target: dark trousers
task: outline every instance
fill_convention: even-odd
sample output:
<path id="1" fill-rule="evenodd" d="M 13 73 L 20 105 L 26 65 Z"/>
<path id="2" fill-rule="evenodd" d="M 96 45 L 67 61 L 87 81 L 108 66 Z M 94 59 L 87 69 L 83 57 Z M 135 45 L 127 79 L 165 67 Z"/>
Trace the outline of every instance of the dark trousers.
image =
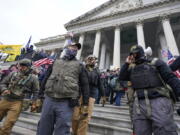
<path id="1" fill-rule="evenodd" d="M 69 107 L 69 102 L 68 98 L 67 100 L 58 101 L 58 102 L 53 100 L 50 98 L 46 96 L 45 100 L 44 101 L 41 116 L 38 126 L 37 133 L 37 135 L 53 135 L 53 131 L 54 133 L 54 135 L 70 135 L 70 130 L 72 118 L 73 108 L 71 107 Z"/>
<path id="2" fill-rule="evenodd" d="M 115 93 L 113 89 L 114 88 L 111 88 L 110 93 L 110 104 L 113 104 L 115 100 L 114 97 L 114 93 Z"/>
<path id="3" fill-rule="evenodd" d="M 133 110 L 133 122 L 135 133 L 137 135 L 152 135 L 153 132 L 154 134 L 155 135 L 178 135 L 176 130 L 177 128 L 173 118 L 173 107 L 170 99 L 169 99 L 165 97 L 160 97 L 158 98 L 152 99 L 150 100 L 151 108 L 151 116 L 148 116 L 147 113 L 147 106 L 145 102 L 145 100 L 139 100 L 139 102 L 140 114 L 137 113 L 137 106 L 135 102 L 134 101 Z"/>

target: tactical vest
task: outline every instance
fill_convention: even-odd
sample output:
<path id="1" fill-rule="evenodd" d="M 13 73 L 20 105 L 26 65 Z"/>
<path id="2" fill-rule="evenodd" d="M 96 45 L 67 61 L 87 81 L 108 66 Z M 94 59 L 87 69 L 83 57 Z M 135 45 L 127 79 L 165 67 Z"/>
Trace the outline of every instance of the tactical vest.
<path id="1" fill-rule="evenodd" d="M 131 84 L 132 82 L 132 86 L 135 90 L 138 89 L 143 89 L 152 88 L 161 87 L 163 86 L 163 82 L 161 80 L 158 72 L 156 68 L 150 64 L 146 63 L 141 63 L 143 64 L 136 65 L 133 69 L 132 67 L 130 78 Z"/>
<path id="2" fill-rule="evenodd" d="M 64 98 L 77 98 L 79 95 L 79 82 L 80 66 L 80 62 L 76 60 L 69 60 L 56 59 L 56 60 L 54 63 L 52 72 L 50 76 L 47 81 L 45 88 L 45 93 L 50 97 L 59 99 Z"/>
<path id="3" fill-rule="evenodd" d="M 132 84 L 132 88 L 136 91 L 134 91 L 134 95 L 135 99 L 134 99 L 136 107 L 137 114 L 138 114 L 142 113 L 140 111 L 139 103 L 137 95 L 137 90 L 143 89 L 144 91 L 145 101 L 147 108 L 147 114 L 150 118 L 152 112 L 151 107 L 150 101 L 148 97 L 148 91 L 151 90 L 157 91 L 160 94 L 166 97 L 170 98 L 170 91 L 171 91 L 167 86 L 161 77 L 158 71 L 155 66 L 155 64 L 158 59 L 156 58 L 155 58 L 149 63 L 143 63 L 138 65 L 130 66 L 129 69 L 131 73 L 130 76 L 130 80 Z"/>
<path id="4" fill-rule="evenodd" d="M 24 93 L 27 91 L 31 91 L 31 89 L 26 86 L 26 84 L 31 78 L 32 74 L 27 75 L 29 76 L 22 75 L 22 74 L 18 72 L 19 73 L 14 72 L 16 73 L 12 73 L 12 76 L 9 84 L 8 87 L 11 92 L 11 94 L 9 96 L 13 98 L 18 98 L 16 99 L 21 98 L 25 97 L 24 96 Z"/>

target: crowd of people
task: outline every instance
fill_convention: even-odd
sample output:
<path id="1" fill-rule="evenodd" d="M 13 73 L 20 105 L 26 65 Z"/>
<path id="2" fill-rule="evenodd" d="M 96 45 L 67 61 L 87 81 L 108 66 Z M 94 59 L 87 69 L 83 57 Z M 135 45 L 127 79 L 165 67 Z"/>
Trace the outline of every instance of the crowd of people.
<path id="1" fill-rule="evenodd" d="M 101 71 L 98 69 L 96 56 L 90 55 L 82 62 L 76 59 L 77 52 L 81 49 L 81 44 L 70 40 L 62 50 L 55 50 L 55 52 L 48 55 L 41 51 L 36 53 L 31 46 L 27 52 L 27 53 L 22 52 L 18 59 L 20 61 L 15 65 L 11 65 L 8 70 L 4 70 L 0 72 L 0 89 L 1 93 L 0 108 L 0 119 L 6 116 L 3 126 L 0 129 L 0 135 L 9 135 L 13 126 L 17 120 L 21 111 L 22 110 L 26 110 L 30 107 L 30 112 L 41 112 L 41 117 L 37 129 L 37 135 L 71 135 L 70 129 L 72 126 L 72 131 L 73 135 L 86 135 L 88 130 L 88 124 L 91 119 L 94 106 L 94 104 L 98 104 L 108 102 L 117 106 L 121 106 L 121 99 L 127 92 L 127 97 L 130 108 L 131 119 L 133 124 L 133 132 L 137 135 L 150 135 L 154 132 L 154 135 L 177 135 L 176 128 L 173 118 L 173 111 L 171 99 L 177 100 L 180 93 L 180 81 L 173 73 L 169 67 L 162 60 L 155 58 L 147 58 L 142 47 L 137 45 L 132 47 L 124 65 L 120 68 L 115 68 L 111 70 Z M 52 59 L 52 63 L 35 64 L 37 61 L 46 58 Z M 175 94 L 175 98 L 171 96 Z"/>

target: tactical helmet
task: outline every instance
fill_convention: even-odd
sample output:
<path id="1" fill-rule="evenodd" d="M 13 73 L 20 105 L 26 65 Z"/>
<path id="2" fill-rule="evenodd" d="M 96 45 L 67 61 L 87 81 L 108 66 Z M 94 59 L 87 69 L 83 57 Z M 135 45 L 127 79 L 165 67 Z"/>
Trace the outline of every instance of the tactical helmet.
<path id="1" fill-rule="evenodd" d="M 28 67 L 32 65 L 32 63 L 30 59 L 22 59 L 19 63 L 19 65 L 23 66 L 27 66 Z"/>
<path id="2" fill-rule="evenodd" d="M 130 51 L 130 55 L 135 54 L 135 53 L 139 55 L 140 56 L 144 56 L 145 55 L 144 52 L 144 48 L 143 50 L 142 46 L 138 45 L 135 45 L 131 47 Z"/>

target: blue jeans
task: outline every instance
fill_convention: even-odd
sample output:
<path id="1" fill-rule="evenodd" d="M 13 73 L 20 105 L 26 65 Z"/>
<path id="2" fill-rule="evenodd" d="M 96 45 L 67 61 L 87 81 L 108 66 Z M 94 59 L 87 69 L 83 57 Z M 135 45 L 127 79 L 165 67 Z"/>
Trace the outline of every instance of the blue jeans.
<path id="1" fill-rule="evenodd" d="M 121 104 L 121 98 L 124 94 L 124 92 L 118 91 L 116 93 L 115 100 L 115 104 L 116 106 L 120 106 Z"/>
<path id="2" fill-rule="evenodd" d="M 46 96 L 45 100 L 44 101 L 41 116 L 40 120 L 38 124 L 37 135 L 53 135 L 53 131 L 54 133 L 54 135 L 70 135 L 70 130 L 72 118 L 73 108 L 71 107 L 69 107 L 69 100 L 67 99 L 59 101 L 55 101 L 52 99 Z"/>

